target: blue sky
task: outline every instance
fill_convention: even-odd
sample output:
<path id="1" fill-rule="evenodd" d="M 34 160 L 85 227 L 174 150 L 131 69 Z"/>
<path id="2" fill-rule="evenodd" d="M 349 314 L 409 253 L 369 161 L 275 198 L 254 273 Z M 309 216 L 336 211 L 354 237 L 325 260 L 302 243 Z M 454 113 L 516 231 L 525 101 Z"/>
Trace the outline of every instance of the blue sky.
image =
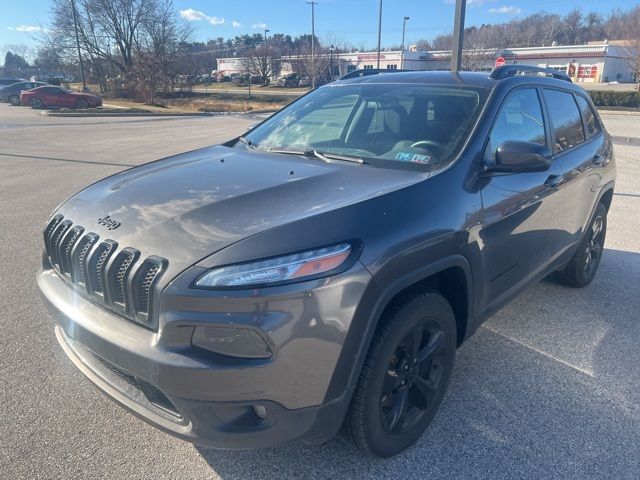
<path id="1" fill-rule="evenodd" d="M 173 0 L 177 10 L 194 25 L 195 39 L 206 40 L 220 36 L 229 37 L 244 33 L 261 33 L 266 26 L 273 33 L 280 32 L 295 35 L 310 32 L 310 6 L 303 0 Z M 355 46 L 373 47 L 376 43 L 378 0 L 317 0 L 316 13 L 316 34 L 324 40 L 331 42 L 347 41 Z M 429 39 L 451 30 L 454 8 L 454 0 L 383 0 L 383 44 L 399 44 L 401 40 L 402 20 L 404 15 L 412 17 L 407 24 L 407 44 L 422 38 Z M 592 10 L 607 14 L 613 8 L 627 9 L 633 6 L 634 1 L 624 0 L 504 0 L 468 0 L 466 25 L 503 22 L 543 10 L 563 15 L 576 6 L 586 12 Z M 38 31 L 48 25 L 50 4 L 48 0 L 29 0 L 27 8 L 22 2 L 12 1 L 3 2 L 0 20 L 0 46 L 8 44 L 26 44 L 35 47 Z"/>

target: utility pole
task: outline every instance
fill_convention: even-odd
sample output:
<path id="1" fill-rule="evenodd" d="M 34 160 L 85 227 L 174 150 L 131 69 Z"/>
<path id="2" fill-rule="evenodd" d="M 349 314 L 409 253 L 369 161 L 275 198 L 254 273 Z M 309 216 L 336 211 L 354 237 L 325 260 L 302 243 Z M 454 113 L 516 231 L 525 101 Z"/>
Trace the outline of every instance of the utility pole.
<path id="1" fill-rule="evenodd" d="M 452 49 L 451 56 L 451 71 L 456 72 L 460 71 L 462 67 L 462 58 L 464 38 L 464 26 L 465 18 L 466 0 L 456 0 L 455 13 L 454 28 Z"/>
<path id="2" fill-rule="evenodd" d="M 75 33 L 77 50 L 82 81 L 83 87 L 82 92 L 87 90 L 82 59 L 81 54 L 79 38 L 78 33 L 77 19 L 76 14 L 75 4 L 74 0 L 70 0 L 71 4 L 73 21 L 74 23 L 74 29 Z"/>
<path id="3" fill-rule="evenodd" d="M 272 75 L 273 66 L 268 64 L 270 63 L 270 57 L 268 47 L 268 39 L 267 34 L 271 31 L 268 29 L 264 29 L 264 67 L 262 71 L 264 73 L 268 72 Z M 269 78 L 262 78 L 263 86 L 267 84 Z"/>
<path id="4" fill-rule="evenodd" d="M 305 2 L 311 5 L 311 9 L 312 15 L 311 19 L 312 21 L 312 27 L 311 50 L 311 85 L 312 89 L 315 89 L 315 28 L 315 5 L 317 5 L 317 1 L 313 0 Z"/>
<path id="5" fill-rule="evenodd" d="M 334 47 L 332 43 L 330 46 L 330 76 L 329 81 L 332 82 L 333 82 L 334 77 L 333 70 L 333 57 Z"/>
<path id="6" fill-rule="evenodd" d="M 378 32 L 377 54 L 377 69 L 380 69 L 380 63 L 381 41 L 381 36 L 382 14 L 382 0 L 379 0 L 379 11 Z"/>
<path id="7" fill-rule="evenodd" d="M 403 21 L 402 39 L 401 48 L 401 63 L 400 68 L 403 69 L 404 65 L 404 56 L 405 44 L 405 40 L 406 22 L 411 18 L 407 16 L 404 16 Z"/>

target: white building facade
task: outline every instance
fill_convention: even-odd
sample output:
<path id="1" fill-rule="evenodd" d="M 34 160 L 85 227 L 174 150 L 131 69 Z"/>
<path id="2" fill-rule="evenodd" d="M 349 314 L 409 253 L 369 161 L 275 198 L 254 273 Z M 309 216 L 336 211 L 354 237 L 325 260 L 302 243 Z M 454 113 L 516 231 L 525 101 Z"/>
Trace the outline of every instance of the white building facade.
<path id="1" fill-rule="evenodd" d="M 569 74 L 576 83 L 604 83 L 616 81 L 622 83 L 636 81 L 629 57 L 628 51 L 625 47 L 604 41 L 582 45 L 512 48 L 482 52 L 480 61 L 477 68 L 484 71 L 491 71 L 494 67 L 496 58 L 502 57 L 506 64 L 523 64 L 555 69 Z M 380 69 L 426 70 L 431 71 L 437 70 L 445 71 L 450 69 L 450 51 L 408 51 L 384 51 L 380 53 Z M 334 77 L 339 77 L 355 70 L 361 69 L 378 68 L 378 54 L 374 52 L 359 52 L 323 54 L 323 62 L 327 64 L 327 75 L 332 64 Z M 219 58 L 218 63 L 218 70 L 229 74 L 242 72 L 242 58 Z M 281 75 L 302 70 L 300 57 L 292 56 L 282 58 Z"/>

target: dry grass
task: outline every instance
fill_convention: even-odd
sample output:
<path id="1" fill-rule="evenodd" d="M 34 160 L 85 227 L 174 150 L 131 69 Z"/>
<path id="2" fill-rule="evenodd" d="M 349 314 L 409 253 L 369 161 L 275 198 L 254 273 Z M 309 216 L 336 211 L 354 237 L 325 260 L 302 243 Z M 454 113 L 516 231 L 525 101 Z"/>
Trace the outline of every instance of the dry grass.
<path id="1" fill-rule="evenodd" d="M 105 104 L 131 109 L 131 108 L 142 109 L 152 112 L 243 112 L 266 110 L 276 110 L 288 104 L 293 98 L 287 97 L 267 95 L 255 96 L 249 99 L 247 95 L 235 95 L 227 94 L 223 95 L 209 94 L 210 95 L 195 96 L 183 98 L 173 98 L 161 99 L 155 104 L 151 105 L 127 99 L 107 99 Z"/>

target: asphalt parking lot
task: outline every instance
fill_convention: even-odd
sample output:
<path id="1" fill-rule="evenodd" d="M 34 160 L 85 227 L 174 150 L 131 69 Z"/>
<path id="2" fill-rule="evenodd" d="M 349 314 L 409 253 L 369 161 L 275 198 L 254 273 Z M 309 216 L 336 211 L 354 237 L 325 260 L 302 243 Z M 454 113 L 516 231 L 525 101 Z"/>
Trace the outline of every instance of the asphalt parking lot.
<path id="1" fill-rule="evenodd" d="M 199 448 L 166 435 L 119 408 L 91 385 L 66 357 L 54 338 L 52 324 L 39 299 L 35 278 L 41 253 L 41 229 L 50 212 L 71 194 L 91 182 L 128 167 L 168 155 L 209 145 L 232 137 L 256 121 L 251 117 L 127 118 L 46 118 L 29 109 L 0 104 L 0 433 L 0 478 L 63 478 L 244 479 L 281 478 L 639 478 L 640 463 L 640 145 L 617 143 L 618 183 L 610 215 L 605 253 L 596 280 L 587 288 L 575 291 L 546 280 L 530 288 L 483 326 L 472 339 L 459 350 L 452 385 L 434 422 L 416 447 L 386 462 L 365 459 L 340 438 L 320 447 L 292 445 L 261 451 L 219 451 Z M 640 117 L 606 115 L 604 119 L 611 133 L 620 137 L 640 137 Z"/>

